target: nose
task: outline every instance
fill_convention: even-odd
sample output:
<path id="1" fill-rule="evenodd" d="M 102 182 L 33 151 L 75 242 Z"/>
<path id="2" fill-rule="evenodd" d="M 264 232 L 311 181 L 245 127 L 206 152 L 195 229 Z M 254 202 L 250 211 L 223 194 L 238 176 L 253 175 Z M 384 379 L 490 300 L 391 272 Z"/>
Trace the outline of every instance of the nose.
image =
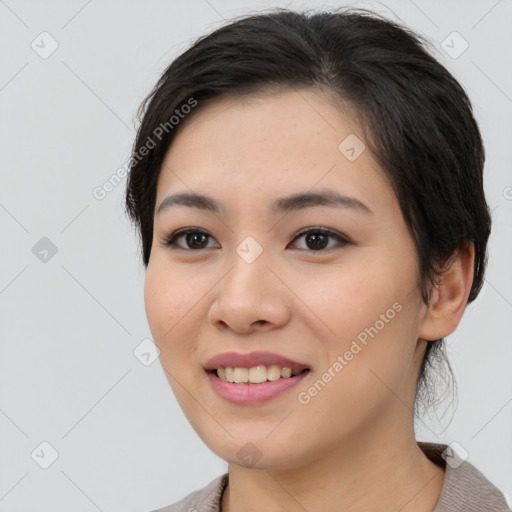
<path id="1" fill-rule="evenodd" d="M 262 255 L 252 263 L 248 263 L 235 254 L 232 264 L 231 269 L 215 289 L 217 293 L 208 313 L 208 319 L 217 329 L 230 330 L 242 334 L 247 334 L 255 331 L 262 332 L 275 329 L 286 325 L 290 318 L 290 309 L 291 303 L 288 290 L 281 280 L 276 276 L 277 272 L 270 269 L 266 260 Z"/>

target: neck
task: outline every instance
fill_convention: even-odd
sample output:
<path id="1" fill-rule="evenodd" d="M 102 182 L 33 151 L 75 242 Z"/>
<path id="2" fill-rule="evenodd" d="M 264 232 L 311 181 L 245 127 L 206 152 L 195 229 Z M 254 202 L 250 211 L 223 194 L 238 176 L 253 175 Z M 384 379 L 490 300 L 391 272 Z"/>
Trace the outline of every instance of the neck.
<path id="1" fill-rule="evenodd" d="M 396 424 L 386 428 L 382 425 L 377 429 L 374 423 L 367 432 L 358 431 L 353 437 L 303 466 L 286 470 L 244 468 L 233 464 L 229 464 L 229 482 L 222 498 L 222 512 L 231 512 L 242 510 L 249 512 L 265 510 L 269 512 L 319 510 L 326 512 L 374 512 L 378 510 L 399 510 L 403 512 L 432 512 L 439 498 L 444 480 L 444 470 L 430 461 L 423 453 L 416 443 L 412 426 L 406 430 L 396 428 Z"/>

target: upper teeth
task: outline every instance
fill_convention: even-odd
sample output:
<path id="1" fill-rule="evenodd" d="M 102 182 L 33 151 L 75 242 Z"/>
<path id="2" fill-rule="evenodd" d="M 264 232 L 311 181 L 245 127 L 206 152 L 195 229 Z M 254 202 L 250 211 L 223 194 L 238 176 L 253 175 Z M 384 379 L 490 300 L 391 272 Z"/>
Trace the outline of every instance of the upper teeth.
<path id="1" fill-rule="evenodd" d="M 235 383 L 262 383 L 268 380 L 271 381 L 276 380 L 282 377 L 287 378 L 292 376 L 292 370 L 288 367 L 283 367 L 276 365 L 265 366 L 264 364 L 250 368 L 234 367 L 225 367 L 216 369 L 218 377 L 225 381 Z"/>

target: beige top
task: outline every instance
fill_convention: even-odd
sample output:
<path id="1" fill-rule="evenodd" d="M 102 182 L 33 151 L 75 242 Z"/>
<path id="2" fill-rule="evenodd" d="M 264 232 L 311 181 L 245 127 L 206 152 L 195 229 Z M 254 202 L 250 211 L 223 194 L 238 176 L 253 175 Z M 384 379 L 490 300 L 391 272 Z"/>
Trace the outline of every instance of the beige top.
<path id="1" fill-rule="evenodd" d="M 455 453 L 450 451 L 445 454 L 448 464 L 442 456 L 443 452 L 447 449 L 446 445 L 419 442 L 419 446 L 431 461 L 445 468 L 445 477 L 441 495 L 433 512 L 511 512 L 502 493 L 477 470 L 473 465 L 466 461 L 462 461 Z M 221 497 L 227 485 L 229 475 L 226 473 L 218 477 L 205 487 L 190 494 L 175 504 L 152 512 L 220 512 Z"/>

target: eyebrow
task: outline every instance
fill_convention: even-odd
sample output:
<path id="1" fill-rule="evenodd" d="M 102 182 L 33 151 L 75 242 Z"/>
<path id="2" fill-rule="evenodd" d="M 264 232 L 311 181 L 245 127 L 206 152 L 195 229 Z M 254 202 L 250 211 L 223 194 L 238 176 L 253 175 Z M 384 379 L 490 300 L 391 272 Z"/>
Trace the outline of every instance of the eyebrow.
<path id="1" fill-rule="evenodd" d="M 293 194 L 289 196 L 276 199 L 272 206 L 272 213 L 285 213 L 306 208 L 318 206 L 333 206 L 342 207 L 369 214 L 373 214 L 369 207 L 356 198 L 348 196 L 329 190 L 314 192 L 302 192 Z M 215 199 L 201 194 L 193 193 L 177 193 L 166 197 L 159 205 L 156 213 L 157 215 L 176 206 L 183 206 L 196 208 L 217 213 L 224 211 L 221 205 Z"/>

